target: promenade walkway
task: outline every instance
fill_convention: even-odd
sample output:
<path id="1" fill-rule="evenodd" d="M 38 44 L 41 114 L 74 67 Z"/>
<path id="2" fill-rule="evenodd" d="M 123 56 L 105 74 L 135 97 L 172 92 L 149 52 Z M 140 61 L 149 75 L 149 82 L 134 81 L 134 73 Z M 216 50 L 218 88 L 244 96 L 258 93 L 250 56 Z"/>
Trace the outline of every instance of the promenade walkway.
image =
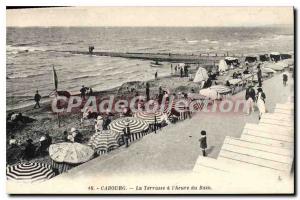
<path id="1" fill-rule="evenodd" d="M 210 113 L 198 113 L 192 118 L 163 129 L 155 134 L 149 134 L 140 140 L 133 143 L 127 149 L 123 147 L 104 156 L 94 159 L 48 181 L 44 183 L 43 189 L 51 186 L 51 192 L 69 191 L 73 193 L 91 192 L 100 193 L 114 193 L 114 191 L 105 191 L 101 190 L 89 191 L 88 186 L 93 185 L 100 186 L 113 184 L 118 185 L 126 184 L 133 186 L 128 188 L 123 192 L 127 192 L 137 193 L 135 186 L 139 184 L 148 184 L 165 185 L 179 183 L 184 181 L 188 184 L 186 177 L 191 173 L 200 154 L 199 144 L 200 130 L 207 130 L 208 148 L 208 157 L 214 159 L 218 157 L 225 139 L 228 136 L 234 138 L 240 138 L 246 123 L 258 124 L 258 112 L 257 110 L 249 116 L 241 113 L 232 114 Z M 267 96 L 266 105 L 269 112 L 274 112 L 276 104 L 282 104 L 286 102 L 289 96 L 293 95 L 293 79 L 290 77 L 289 85 L 285 87 L 282 84 L 282 74 L 277 74 L 271 79 L 264 81 L 263 88 Z M 233 97 L 243 99 L 245 95 L 245 90 Z M 53 185 L 60 185 L 67 184 L 69 188 L 61 188 Z M 165 191 L 153 191 L 157 193 L 168 193 Z M 196 179 L 195 183 L 203 181 Z"/>

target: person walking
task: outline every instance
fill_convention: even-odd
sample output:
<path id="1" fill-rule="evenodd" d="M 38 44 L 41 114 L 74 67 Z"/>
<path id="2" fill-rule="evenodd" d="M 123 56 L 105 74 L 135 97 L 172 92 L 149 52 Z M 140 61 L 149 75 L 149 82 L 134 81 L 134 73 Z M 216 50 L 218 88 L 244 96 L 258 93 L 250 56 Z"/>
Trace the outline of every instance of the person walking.
<path id="1" fill-rule="evenodd" d="M 258 88 L 257 91 L 258 91 L 257 96 L 257 106 L 259 110 L 259 120 L 260 120 L 262 115 L 266 112 L 265 103 L 266 96 L 262 89 L 263 88 Z"/>
<path id="2" fill-rule="evenodd" d="M 156 71 L 155 74 L 155 80 L 157 80 L 158 76 L 158 71 Z"/>
<path id="3" fill-rule="evenodd" d="M 283 86 L 286 86 L 287 85 L 288 77 L 287 73 L 285 72 L 283 75 Z"/>
<path id="4" fill-rule="evenodd" d="M 246 112 L 248 116 L 251 113 L 249 112 L 254 112 L 254 104 L 255 98 L 256 96 L 254 88 L 253 90 L 253 86 L 252 84 L 246 89 L 246 93 L 245 97 L 246 101 L 246 106 L 247 110 Z"/>
<path id="5" fill-rule="evenodd" d="M 82 87 L 80 90 L 80 95 L 83 100 L 85 100 L 86 91 L 88 90 L 86 88 L 83 84 Z"/>
<path id="6" fill-rule="evenodd" d="M 39 102 L 41 99 L 41 97 L 37 89 L 36 91 L 36 95 L 35 93 L 34 99 L 36 103 L 35 104 L 34 109 L 36 109 L 36 107 L 40 108 L 40 106 Z"/>
<path id="7" fill-rule="evenodd" d="M 262 72 L 260 67 L 260 63 L 257 67 L 258 71 L 257 72 L 258 83 L 258 87 L 262 87 Z"/>
<path id="8" fill-rule="evenodd" d="M 129 146 L 128 139 L 129 141 L 130 133 L 130 128 L 128 123 L 127 123 L 125 128 L 123 130 L 124 135 L 123 133 L 123 139 L 125 143 L 125 147 L 128 148 Z"/>
<path id="9" fill-rule="evenodd" d="M 183 77 L 183 68 L 181 66 L 180 71 L 180 77 Z"/>
<path id="10" fill-rule="evenodd" d="M 206 157 L 207 142 L 206 133 L 206 131 L 204 130 L 201 131 L 201 136 L 199 140 L 200 144 L 200 148 L 202 151 L 203 156 Z"/>
<path id="11" fill-rule="evenodd" d="M 150 99 L 150 86 L 148 82 L 146 84 L 146 97 L 147 103 Z"/>
<path id="12" fill-rule="evenodd" d="M 171 63 L 171 76 L 173 73 L 173 65 Z"/>

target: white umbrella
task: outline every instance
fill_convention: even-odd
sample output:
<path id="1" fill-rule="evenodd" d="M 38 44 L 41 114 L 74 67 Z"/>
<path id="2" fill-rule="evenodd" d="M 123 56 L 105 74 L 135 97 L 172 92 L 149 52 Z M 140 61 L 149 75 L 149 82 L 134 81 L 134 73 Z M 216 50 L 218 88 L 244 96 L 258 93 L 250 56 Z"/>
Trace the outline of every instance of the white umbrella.
<path id="1" fill-rule="evenodd" d="M 89 160 L 93 157 L 94 153 L 93 149 L 89 146 L 78 143 L 74 143 L 62 142 L 64 143 L 59 143 L 50 145 L 49 150 L 49 154 L 52 160 L 56 162 L 63 163 L 69 163 L 74 164 L 83 163 Z"/>
<path id="2" fill-rule="evenodd" d="M 216 100 L 218 98 L 218 94 L 216 90 L 208 88 L 204 88 L 206 89 L 201 89 L 199 92 L 199 94 L 205 96 L 210 99 L 212 100 Z"/>

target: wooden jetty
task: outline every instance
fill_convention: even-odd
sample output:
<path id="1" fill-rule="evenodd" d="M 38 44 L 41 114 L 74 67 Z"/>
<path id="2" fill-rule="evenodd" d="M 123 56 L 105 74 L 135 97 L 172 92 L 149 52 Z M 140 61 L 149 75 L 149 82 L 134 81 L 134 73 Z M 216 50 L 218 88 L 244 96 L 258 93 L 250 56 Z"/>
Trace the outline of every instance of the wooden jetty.
<path id="1" fill-rule="evenodd" d="M 162 62 L 174 62 L 193 63 L 197 64 L 198 63 L 210 63 L 219 62 L 219 60 L 223 59 L 228 56 L 235 57 L 239 58 L 242 61 L 245 55 L 241 54 L 233 54 L 225 53 L 227 54 L 221 53 L 212 53 L 190 54 L 183 54 L 161 53 L 149 53 L 141 52 L 143 53 L 131 52 L 108 52 L 100 51 L 96 52 L 80 51 L 58 51 L 61 52 L 65 52 L 73 54 L 92 55 L 101 56 L 118 57 L 131 59 L 135 59 L 150 60 Z"/>

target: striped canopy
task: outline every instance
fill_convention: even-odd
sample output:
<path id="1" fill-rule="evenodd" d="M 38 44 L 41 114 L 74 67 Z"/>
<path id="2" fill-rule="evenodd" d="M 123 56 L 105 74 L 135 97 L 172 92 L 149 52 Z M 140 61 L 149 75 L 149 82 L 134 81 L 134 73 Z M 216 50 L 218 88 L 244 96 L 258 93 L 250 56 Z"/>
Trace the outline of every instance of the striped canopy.
<path id="1" fill-rule="evenodd" d="M 27 163 L 22 163 L 14 165 L 7 167 L 6 171 L 8 180 L 20 181 L 29 182 L 42 181 L 47 180 L 55 176 L 55 174 L 49 165 L 43 163 L 29 162 Z"/>
<path id="2" fill-rule="evenodd" d="M 155 122 L 155 116 L 157 121 L 157 123 L 162 123 L 162 122 L 164 119 L 164 113 L 162 112 L 157 111 L 155 112 L 139 111 L 135 113 L 135 117 L 145 120 L 146 122 L 150 124 L 154 124 Z"/>
<path id="3" fill-rule="evenodd" d="M 216 85 L 212 86 L 209 88 L 217 91 L 217 93 L 222 94 L 226 94 L 231 92 L 231 89 L 229 87 L 221 85 Z"/>
<path id="4" fill-rule="evenodd" d="M 146 130 L 149 128 L 149 124 L 144 120 L 134 117 L 123 117 L 125 118 L 120 118 L 115 120 L 111 122 L 109 126 L 110 130 L 123 134 L 123 129 L 126 128 L 127 123 L 128 125 L 131 133 L 138 133 Z"/>
<path id="5" fill-rule="evenodd" d="M 174 111 L 179 112 L 183 112 L 185 111 L 185 107 L 190 105 L 191 101 L 191 99 L 187 98 L 189 99 L 173 99 L 172 102 L 167 103 L 164 107 L 164 111 L 163 112 L 167 114 L 168 115 L 169 115 Z"/>
<path id="6" fill-rule="evenodd" d="M 119 147 L 119 144 L 120 134 L 116 132 L 109 130 L 103 130 L 99 132 L 96 132 L 90 139 L 87 145 L 91 147 L 94 149 L 98 152 L 103 152 L 105 153 L 110 151 Z"/>
<path id="7" fill-rule="evenodd" d="M 88 146 L 79 143 L 63 142 L 64 143 L 59 143 L 50 145 L 49 150 L 49 154 L 52 160 L 56 162 L 63 163 L 70 163 L 72 164 L 83 163 L 91 159 L 94 154 L 94 152 L 92 148 Z"/>

